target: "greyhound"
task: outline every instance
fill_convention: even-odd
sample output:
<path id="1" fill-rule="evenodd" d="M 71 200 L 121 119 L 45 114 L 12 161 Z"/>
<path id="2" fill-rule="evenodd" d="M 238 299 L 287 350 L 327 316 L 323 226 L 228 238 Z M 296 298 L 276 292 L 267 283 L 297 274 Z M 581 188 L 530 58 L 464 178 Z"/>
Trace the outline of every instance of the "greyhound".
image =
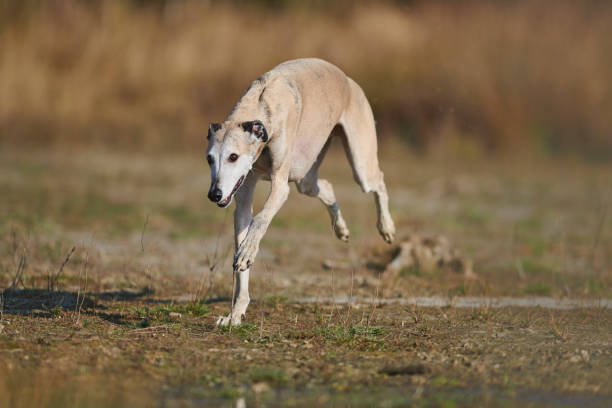
<path id="1" fill-rule="evenodd" d="M 338 206 L 332 186 L 328 181 L 318 177 L 318 170 L 330 144 L 332 129 L 339 124 L 344 130 L 342 141 L 356 181 L 364 192 L 373 192 L 378 214 L 377 227 L 384 240 L 389 244 L 394 240 L 395 228 L 388 207 L 388 194 L 378 162 L 375 123 L 371 108 L 361 87 L 335 66 L 323 60 L 311 58 L 286 61 L 261 76 L 252 83 L 223 123 L 210 123 L 208 133 L 208 145 L 206 157 L 211 169 L 211 183 L 208 198 L 222 208 L 227 207 L 235 196 L 236 204 L 234 215 L 235 253 L 233 266 L 235 277 L 234 297 L 231 311 L 227 317 L 219 317 L 217 325 L 240 325 L 250 300 L 248 291 L 249 271 L 254 262 L 261 240 L 273 218 L 288 198 L 290 182 L 295 182 L 300 193 L 317 198 L 325 205 L 330 215 L 332 227 L 338 239 L 346 242 L 349 238 L 349 230 Z M 261 211 L 253 217 L 252 205 L 254 190 L 259 179 L 269 180 L 271 184 L 269 195 Z"/>

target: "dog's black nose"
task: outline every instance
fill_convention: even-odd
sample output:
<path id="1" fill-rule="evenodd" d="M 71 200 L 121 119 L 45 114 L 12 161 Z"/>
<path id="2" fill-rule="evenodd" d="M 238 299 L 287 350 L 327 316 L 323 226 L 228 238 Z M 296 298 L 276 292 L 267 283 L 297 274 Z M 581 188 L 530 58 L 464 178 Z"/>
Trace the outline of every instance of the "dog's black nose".
<path id="1" fill-rule="evenodd" d="M 222 198 L 222 192 L 219 188 L 215 187 L 216 188 L 211 189 L 208 194 L 208 198 L 215 203 L 220 201 Z"/>

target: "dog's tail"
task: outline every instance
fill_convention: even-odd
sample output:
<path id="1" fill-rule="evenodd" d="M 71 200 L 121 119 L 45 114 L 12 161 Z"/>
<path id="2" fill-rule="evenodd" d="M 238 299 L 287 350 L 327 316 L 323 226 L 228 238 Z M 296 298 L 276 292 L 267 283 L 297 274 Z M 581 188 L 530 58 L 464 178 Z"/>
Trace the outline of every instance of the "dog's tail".
<path id="1" fill-rule="evenodd" d="M 343 142 L 347 156 L 353 170 L 354 178 L 365 193 L 376 190 L 382 181 L 383 175 L 379 168 L 377 153 L 377 138 L 374 117 L 369 103 L 361 87 L 349 77 L 350 99 L 340 120 L 344 133 Z"/>

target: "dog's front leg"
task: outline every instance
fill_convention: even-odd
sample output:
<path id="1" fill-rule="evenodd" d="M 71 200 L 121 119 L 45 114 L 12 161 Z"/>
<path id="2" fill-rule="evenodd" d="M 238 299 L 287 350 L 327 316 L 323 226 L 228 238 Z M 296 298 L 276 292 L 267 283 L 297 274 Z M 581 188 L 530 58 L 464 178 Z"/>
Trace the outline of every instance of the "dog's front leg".
<path id="1" fill-rule="evenodd" d="M 242 242 L 247 234 L 249 226 L 252 220 L 252 208 L 253 196 L 258 177 L 251 172 L 240 189 L 235 195 L 236 205 L 234 213 L 234 227 L 235 251 L 237 251 L 241 242 Z M 222 316 L 218 318 L 217 325 L 226 326 L 230 324 L 235 325 L 239 325 L 245 313 L 250 301 L 249 292 L 249 277 L 250 271 L 247 269 L 236 274 L 235 301 L 232 310 L 228 316 Z"/>
<path id="2" fill-rule="evenodd" d="M 234 267 L 235 271 L 239 272 L 247 270 L 254 261 L 258 251 L 260 242 L 274 216 L 282 206 L 289 195 L 288 174 L 277 174 L 272 177 L 270 193 L 265 203 L 263 208 L 252 220 L 247 234 L 245 238 L 241 243 L 235 256 L 234 263 Z"/>

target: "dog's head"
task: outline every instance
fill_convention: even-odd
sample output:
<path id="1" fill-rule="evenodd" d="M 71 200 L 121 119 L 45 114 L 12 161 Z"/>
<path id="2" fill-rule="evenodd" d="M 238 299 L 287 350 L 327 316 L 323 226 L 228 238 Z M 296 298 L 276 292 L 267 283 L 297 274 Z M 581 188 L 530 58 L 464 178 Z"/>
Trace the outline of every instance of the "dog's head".
<path id="1" fill-rule="evenodd" d="M 208 147 L 206 157 L 211 169 L 211 183 L 208 198 L 222 208 L 227 206 L 231 203 L 233 196 L 242 184 L 255 161 L 258 157 L 268 140 L 268 134 L 262 122 L 257 120 L 238 123 L 234 122 L 216 123 L 210 124 L 208 132 Z"/>

